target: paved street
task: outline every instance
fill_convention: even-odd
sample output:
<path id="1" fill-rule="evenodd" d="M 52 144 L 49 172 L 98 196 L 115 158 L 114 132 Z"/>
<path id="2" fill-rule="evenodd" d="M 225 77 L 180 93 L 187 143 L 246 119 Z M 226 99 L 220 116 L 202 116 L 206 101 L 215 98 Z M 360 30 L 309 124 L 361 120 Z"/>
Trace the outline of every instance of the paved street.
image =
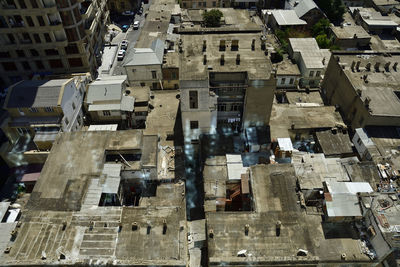
<path id="1" fill-rule="evenodd" d="M 141 32 L 143 26 L 145 22 L 145 18 L 144 15 L 150 4 L 144 4 L 143 7 L 143 11 L 142 15 L 135 15 L 135 17 L 134 21 L 140 21 L 140 25 L 138 30 L 133 30 L 133 22 L 130 27 L 126 33 L 121 33 L 116 37 L 118 41 L 127 40 L 129 41 L 129 44 L 126 55 L 128 55 L 128 54 L 133 52 L 133 50 Z M 116 56 L 116 58 L 111 71 L 112 75 L 122 75 L 126 74 L 124 68 L 122 67 L 125 60 L 126 56 L 125 56 L 124 60 L 120 61 L 118 61 Z"/>

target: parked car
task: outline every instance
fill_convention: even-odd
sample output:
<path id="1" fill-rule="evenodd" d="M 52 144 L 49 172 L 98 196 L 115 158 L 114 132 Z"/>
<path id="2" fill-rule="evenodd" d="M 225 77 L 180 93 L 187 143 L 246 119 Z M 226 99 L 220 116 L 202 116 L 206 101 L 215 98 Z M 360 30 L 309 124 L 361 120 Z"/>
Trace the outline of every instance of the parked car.
<path id="1" fill-rule="evenodd" d="M 127 48 L 129 44 L 130 43 L 126 40 L 123 40 L 121 43 L 120 48 L 124 50 L 127 50 Z"/>
<path id="2" fill-rule="evenodd" d="M 124 57 L 126 53 L 126 50 L 122 49 L 121 48 L 118 52 L 117 59 L 119 61 L 123 60 Z"/>
<path id="3" fill-rule="evenodd" d="M 127 32 L 127 30 L 128 30 L 130 26 L 125 24 L 125 25 L 122 26 L 122 32 Z"/>
<path id="4" fill-rule="evenodd" d="M 135 30 L 139 29 L 140 21 L 135 21 L 133 25 L 133 29 Z"/>
<path id="5" fill-rule="evenodd" d="M 124 11 L 123 10 L 122 15 L 127 16 L 134 15 L 136 14 L 132 11 Z"/>

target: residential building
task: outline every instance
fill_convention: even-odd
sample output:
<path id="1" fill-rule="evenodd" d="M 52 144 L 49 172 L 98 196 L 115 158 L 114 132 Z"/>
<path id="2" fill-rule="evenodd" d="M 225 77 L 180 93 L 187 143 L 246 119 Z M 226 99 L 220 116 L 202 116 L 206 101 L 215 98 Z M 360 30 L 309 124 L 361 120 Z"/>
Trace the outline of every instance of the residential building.
<path id="1" fill-rule="evenodd" d="M 301 75 L 300 71 L 297 65 L 293 63 L 289 60 L 288 59 L 284 59 L 283 61 L 277 64 L 276 69 L 276 75 L 277 83 L 276 85 L 277 89 L 297 89 Z"/>
<path id="2" fill-rule="evenodd" d="M 400 59 L 400 54 L 393 52 L 390 57 L 385 53 L 369 51 L 359 52 L 338 52 L 333 53 L 326 72 L 321 88 L 327 103 L 337 106 L 341 113 L 345 122 L 354 129 L 366 126 L 400 126 L 400 94 L 398 88 L 400 81 L 400 77 L 397 66 Z"/>
<path id="3" fill-rule="evenodd" d="M 399 8 L 400 3 L 396 0 L 365 0 L 365 6 L 367 7 L 371 7 L 378 11 L 383 15 L 386 15 Z"/>
<path id="4" fill-rule="evenodd" d="M 295 11 L 297 15 L 298 18 L 307 22 L 307 23 L 310 27 L 320 20 L 320 19 L 325 17 L 325 15 L 322 11 L 315 3 L 313 0 L 303 0 L 299 1 L 291 0 L 287 0 L 285 3 L 285 9 L 291 9 Z"/>
<path id="5" fill-rule="evenodd" d="M 320 49 L 315 39 L 313 38 L 289 38 L 289 55 L 291 59 L 295 61 L 299 68 L 302 76 L 299 83 L 300 87 L 318 87 L 322 79 L 329 61 L 330 57 L 330 53 L 329 49 Z"/>
<path id="6" fill-rule="evenodd" d="M 131 96 L 131 90 L 127 89 L 126 75 L 119 76 L 107 76 L 93 82 L 89 85 L 86 100 L 87 110 L 90 117 L 91 123 L 118 123 L 123 129 L 128 128 L 132 128 L 134 107 L 135 98 Z"/>
<path id="7" fill-rule="evenodd" d="M 365 29 L 368 33 L 373 34 L 395 34 L 397 28 L 399 24 L 392 20 L 390 16 L 384 16 L 379 12 L 372 8 L 354 7 L 349 7 L 350 11 L 355 21 Z"/>
<path id="8" fill-rule="evenodd" d="M 39 80 L 21 81 L 9 87 L 9 91 L 4 104 L 4 109 L 8 111 L 9 117 L 2 129 L 9 139 L 9 143 L 3 144 L 2 151 L 2 155 L 9 165 L 15 166 L 21 165 L 27 161 L 23 156 L 26 151 L 33 150 L 45 151 L 50 149 L 59 132 L 79 131 L 83 125 L 83 119 L 84 115 L 82 109 L 83 97 L 85 88 L 89 81 L 89 76 L 84 75 L 69 79 Z M 25 146 L 21 144 L 27 144 L 24 149 L 17 149 Z"/>
<path id="9" fill-rule="evenodd" d="M 362 26 L 356 25 L 351 25 L 349 26 L 345 25 L 340 26 L 330 26 L 331 34 L 333 38 L 333 44 L 338 46 L 344 50 L 369 50 L 370 47 L 371 37 Z"/>
<path id="10" fill-rule="evenodd" d="M 157 40 L 153 41 L 150 48 L 135 48 L 129 53 L 126 56 L 124 67 L 126 71 L 129 85 L 134 86 L 140 85 L 141 86 L 149 86 L 153 90 L 162 89 L 162 85 L 163 75 L 162 68 L 164 52 L 164 42 L 158 38 Z"/>
<path id="11" fill-rule="evenodd" d="M 62 1 L 48 0 L 41 1 L 37 0 L 8 0 L 1 3 L 0 15 L 0 83 L 3 88 L 23 79 L 27 80 L 37 75 L 42 76 L 56 74 L 90 72 L 94 75 L 99 64 L 97 58 L 100 54 L 109 16 L 105 0 L 80 1 L 74 0 L 66 0 Z"/>
<path id="12" fill-rule="evenodd" d="M 254 33 L 204 34 L 198 34 L 181 34 L 182 45 L 180 77 L 182 124 L 186 141 L 195 140 L 203 133 L 215 133 L 217 129 L 226 132 L 239 132 L 243 129 L 253 126 L 268 126 L 274 93 L 276 86 L 276 81 L 270 60 L 264 52 L 260 33 Z"/>
<path id="13" fill-rule="evenodd" d="M 293 10 L 262 10 L 263 18 L 265 24 L 269 25 L 272 29 L 277 30 L 275 29 L 285 30 L 285 28 L 290 27 L 291 29 L 298 30 L 304 28 L 307 24 L 307 22 L 301 19 L 299 19 L 295 11 Z"/>
<path id="14" fill-rule="evenodd" d="M 204 1 L 190 0 L 182 0 L 181 3 L 181 8 L 190 9 L 200 9 L 204 8 L 204 9 L 208 8 L 221 7 L 226 7 L 230 6 L 228 5 L 230 1 L 220 0 L 208 0 Z"/>
<path id="15" fill-rule="evenodd" d="M 151 265 L 188 266 L 188 233 L 186 219 L 185 183 L 174 181 L 173 176 L 166 178 L 158 175 L 159 162 L 171 161 L 171 155 L 166 156 L 158 152 L 160 143 L 157 135 L 144 134 L 142 130 L 128 130 L 124 131 L 82 131 L 59 134 L 29 198 L 22 211 L 25 215 L 18 219 L 19 223 L 7 223 L 8 227 L 0 225 L 2 234 L 1 240 L 2 252 L 9 246 L 10 249 L 0 257 L 0 265 L 4 266 L 17 264 L 48 266 L 61 263 L 75 265 L 91 261 L 104 265 L 112 261 L 117 265 L 133 265 L 144 266 Z M 26 242 L 35 238 L 44 239 L 43 248 L 38 250 L 38 242 Z M 22 252 L 23 247 L 32 252 L 29 256 Z M 48 227 L 49 232 L 42 231 Z"/>

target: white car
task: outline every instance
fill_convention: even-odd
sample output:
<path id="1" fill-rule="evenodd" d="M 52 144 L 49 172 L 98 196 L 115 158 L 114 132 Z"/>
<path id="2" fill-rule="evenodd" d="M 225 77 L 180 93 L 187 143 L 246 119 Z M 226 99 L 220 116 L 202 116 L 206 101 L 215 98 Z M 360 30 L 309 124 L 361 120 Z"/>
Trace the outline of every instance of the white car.
<path id="1" fill-rule="evenodd" d="M 118 52 L 117 59 L 119 61 L 123 60 L 124 57 L 126 53 L 126 50 L 122 49 L 121 48 Z"/>
<path id="2" fill-rule="evenodd" d="M 139 29 L 140 23 L 140 21 L 135 21 L 133 25 L 133 29 L 135 30 Z"/>
<path id="3" fill-rule="evenodd" d="M 127 50 L 127 48 L 129 44 L 130 43 L 126 40 L 123 40 L 121 43 L 120 48 L 124 50 Z"/>

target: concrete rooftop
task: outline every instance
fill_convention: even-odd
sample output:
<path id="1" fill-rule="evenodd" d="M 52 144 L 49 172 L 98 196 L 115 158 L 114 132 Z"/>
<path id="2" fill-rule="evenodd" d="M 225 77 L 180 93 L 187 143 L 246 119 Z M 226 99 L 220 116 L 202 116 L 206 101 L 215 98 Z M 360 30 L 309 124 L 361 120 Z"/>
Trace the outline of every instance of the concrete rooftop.
<path id="1" fill-rule="evenodd" d="M 244 265 L 260 264 L 264 265 L 281 264 L 317 263 L 333 261 L 339 261 L 342 253 L 349 255 L 346 263 L 357 262 L 370 262 L 369 258 L 360 251 L 359 240 L 346 237 L 329 238 L 325 236 L 327 228 L 320 215 L 310 215 L 301 210 L 297 202 L 298 198 L 295 191 L 296 181 L 293 165 L 285 164 L 277 165 L 257 165 L 251 167 L 251 185 L 255 207 L 255 212 L 207 212 L 206 217 L 208 232 L 211 228 L 215 234 L 213 238 L 208 237 L 208 246 L 209 262 L 211 266 L 226 263 Z M 279 219 L 282 223 L 280 236 L 276 235 L 275 225 Z M 308 256 L 296 256 L 298 249 L 308 250 Z M 237 253 L 241 250 L 246 250 L 247 257 L 238 257 Z M 249 234 L 245 235 L 245 224 L 249 224 Z M 344 231 L 340 226 L 330 231 Z"/>
<path id="2" fill-rule="evenodd" d="M 269 57 L 265 56 L 264 52 L 261 48 L 261 42 L 260 40 L 261 34 L 257 33 L 238 33 L 234 34 L 215 34 L 193 35 L 180 35 L 183 42 L 183 52 L 181 55 L 180 80 L 204 80 L 208 79 L 208 71 L 219 72 L 242 72 L 247 71 L 250 80 L 266 80 L 270 78 L 272 67 Z M 231 51 L 231 46 L 232 40 L 238 40 L 238 51 Z M 220 40 L 225 40 L 226 51 L 220 51 Z M 251 47 L 252 39 L 255 39 L 255 51 L 252 51 Z M 226 62 L 221 66 L 220 61 L 222 53 Z M 238 53 L 240 56 L 240 64 L 236 65 L 236 60 Z M 203 40 L 205 40 L 207 48 L 203 53 Z M 207 55 L 207 61 L 205 65 L 203 63 L 204 58 L 203 55 Z"/>
<path id="3" fill-rule="evenodd" d="M 399 92 L 400 76 L 399 66 L 395 70 L 393 67 L 395 62 L 400 62 L 400 53 L 392 53 L 390 57 L 387 56 L 383 53 L 376 52 L 366 53 L 339 53 L 334 53 L 334 57 L 340 57 L 340 64 L 345 66 L 344 72 L 353 86 L 355 91 L 359 89 L 361 92 L 361 98 L 364 99 L 368 96 L 371 100 L 369 104 L 370 112 L 375 115 L 400 116 L 400 95 L 396 96 L 395 91 Z M 360 61 L 360 66 L 359 71 L 350 69 L 353 61 L 356 62 Z M 375 65 L 378 61 L 380 64 L 378 71 L 375 69 Z M 367 70 L 366 65 L 371 62 L 371 69 Z M 367 75 L 367 83 L 362 79 L 363 75 Z M 385 64 L 390 63 L 389 68 L 385 69 Z"/>

